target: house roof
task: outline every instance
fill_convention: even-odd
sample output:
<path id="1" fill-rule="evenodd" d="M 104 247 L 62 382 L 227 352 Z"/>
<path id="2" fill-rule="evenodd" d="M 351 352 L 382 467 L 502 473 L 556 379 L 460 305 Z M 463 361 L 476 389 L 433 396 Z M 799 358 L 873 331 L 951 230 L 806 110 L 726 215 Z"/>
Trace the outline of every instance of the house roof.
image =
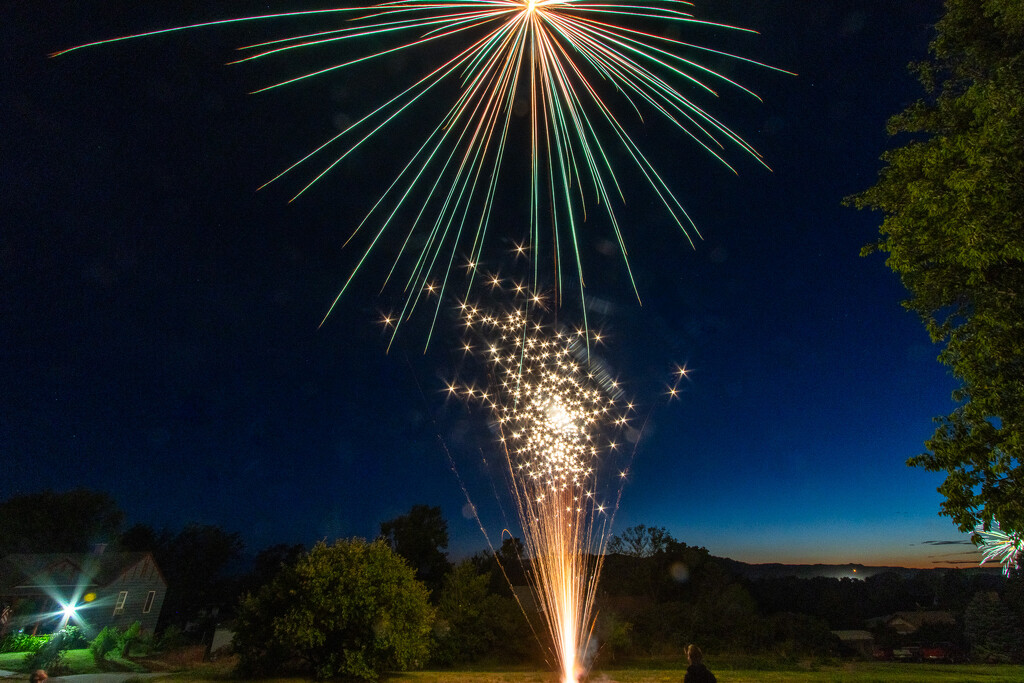
<path id="1" fill-rule="evenodd" d="M 940 624 L 950 624 L 955 623 L 955 618 L 950 612 L 942 611 L 908 611 L 894 613 L 886 622 L 891 625 L 898 620 L 912 626 L 916 629 L 927 623 Z"/>
<path id="2" fill-rule="evenodd" d="M 0 559 L 0 593 L 9 595 L 38 593 L 42 589 L 63 586 L 81 588 L 102 588 L 116 580 L 133 567 L 148 559 L 157 568 L 149 552 L 105 552 L 101 553 L 62 553 L 12 554 Z"/>
<path id="3" fill-rule="evenodd" d="M 832 633 L 838 637 L 843 642 L 850 643 L 848 642 L 871 641 L 875 638 L 871 632 L 864 630 L 833 630 Z"/>

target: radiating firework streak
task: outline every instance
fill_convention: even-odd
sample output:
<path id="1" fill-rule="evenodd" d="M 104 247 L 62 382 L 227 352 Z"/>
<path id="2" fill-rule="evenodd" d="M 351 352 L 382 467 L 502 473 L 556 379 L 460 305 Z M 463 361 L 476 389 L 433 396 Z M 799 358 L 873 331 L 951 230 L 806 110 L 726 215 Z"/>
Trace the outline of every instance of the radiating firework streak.
<path id="1" fill-rule="evenodd" d="M 611 375 L 588 353 L 588 330 L 558 331 L 531 319 L 530 308 L 536 299 L 500 316 L 463 303 L 461 317 L 470 335 L 482 341 L 478 346 L 468 342 L 464 350 L 487 360 L 490 380 L 487 388 L 450 384 L 449 393 L 484 404 L 492 413 L 506 457 L 511 488 L 523 528 L 524 544 L 532 561 L 532 585 L 551 633 L 563 683 L 575 682 L 584 672 L 583 654 L 588 650 L 593 628 L 593 605 L 608 534 L 606 507 L 598 498 L 597 488 L 617 446 L 609 434 L 627 427 L 632 406 L 620 411 L 614 399 L 622 394 Z"/>
<path id="2" fill-rule="evenodd" d="M 993 528 L 987 529 L 982 525 L 976 526 L 975 533 L 980 539 L 978 545 L 982 553 L 981 565 L 992 560 L 999 562 L 1003 567 L 1003 572 L 1007 577 L 1012 570 L 1019 570 L 1021 558 L 1024 553 L 1024 536 L 1018 532 L 1006 532 L 1001 529 L 999 523 L 995 522 Z"/>
<path id="3" fill-rule="evenodd" d="M 765 67 L 762 63 L 665 35 L 671 27 L 704 26 L 751 32 L 747 29 L 695 19 L 689 2 L 678 0 L 397 0 L 374 5 L 258 15 L 182 26 L 91 43 L 73 49 L 198 28 L 293 18 L 342 19 L 342 25 L 240 48 L 248 54 L 240 62 L 287 56 L 297 51 L 358 41 L 389 41 L 391 46 L 359 54 L 263 88 L 261 92 L 317 78 L 400 53 L 424 54 L 425 73 L 272 179 L 270 183 L 302 167 L 315 169 L 297 197 L 373 139 L 384 136 L 391 121 L 414 110 L 431 114 L 432 97 L 450 83 L 457 89 L 446 112 L 422 127 L 429 132 L 348 240 L 366 230 L 365 249 L 330 308 L 334 307 L 385 236 L 409 220 L 398 254 L 385 281 L 399 279 L 405 299 L 395 321 L 406 320 L 426 292 L 446 293 L 463 256 L 470 273 L 469 288 L 482 258 L 500 190 L 529 185 L 528 197 L 505 199 L 529 207 L 527 248 L 552 248 L 556 290 L 563 291 L 563 269 L 575 274 L 581 302 L 585 286 L 580 245 L 588 201 L 603 206 L 635 292 L 626 241 L 612 198 L 627 199 L 611 159 L 616 152 L 628 158 L 676 224 L 691 241 L 697 230 L 672 190 L 626 127 L 649 122 L 646 117 L 667 121 L 726 166 L 725 149 L 732 146 L 764 164 L 755 149 L 686 93 L 718 95 L 714 88 L 725 85 L 757 97 L 752 91 L 697 61 L 700 56 L 713 55 Z M 509 176 L 506 158 L 527 151 L 508 146 L 517 107 L 524 107 L 529 129 L 529 182 Z M 543 278 L 534 257 L 533 288 Z"/>

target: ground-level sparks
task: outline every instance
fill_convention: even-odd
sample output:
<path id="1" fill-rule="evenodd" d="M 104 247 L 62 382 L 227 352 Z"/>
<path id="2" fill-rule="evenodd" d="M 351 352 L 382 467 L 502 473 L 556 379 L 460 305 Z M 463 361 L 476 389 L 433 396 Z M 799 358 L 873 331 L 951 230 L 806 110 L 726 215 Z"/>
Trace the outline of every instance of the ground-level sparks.
<path id="1" fill-rule="evenodd" d="M 598 494 L 604 470 L 611 470 L 616 448 L 610 430 L 626 430 L 630 421 L 629 409 L 620 410 L 615 402 L 619 389 L 609 373 L 590 353 L 588 330 L 562 331 L 535 321 L 528 297 L 522 297 L 522 305 L 499 316 L 467 304 L 462 306 L 462 319 L 473 342 L 467 341 L 463 348 L 477 355 L 488 364 L 489 383 L 486 389 L 451 384 L 449 392 L 483 403 L 490 411 L 506 456 L 508 480 L 523 530 L 524 543 L 532 570 L 528 576 L 549 630 L 563 683 L 576 682 L 587 669 L 586 653 L 589 649 L 593 628 L 593 607 L 609 526 L 606 504 Z M 618 479 L 619 469 L 614 467 L 613 478 Z"/>

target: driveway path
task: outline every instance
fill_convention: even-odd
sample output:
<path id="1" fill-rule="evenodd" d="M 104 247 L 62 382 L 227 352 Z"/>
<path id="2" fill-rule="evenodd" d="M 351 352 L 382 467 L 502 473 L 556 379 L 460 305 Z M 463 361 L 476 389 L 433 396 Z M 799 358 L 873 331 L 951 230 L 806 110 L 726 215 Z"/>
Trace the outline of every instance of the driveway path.
<path id="1" fill-rule="evenodd" d="M 169 674 L 162 673 L 105 672 L 107 673 L 84 674 L 64 676 L 53 676 L 48 679 L 48 683 L 122 683 L 129 679 L 143 680 L 161 676 L 165 676 Z M 28 675 L 4 670 L 0 670 L 0 679 L 19 681 L 28 681 Z"/>

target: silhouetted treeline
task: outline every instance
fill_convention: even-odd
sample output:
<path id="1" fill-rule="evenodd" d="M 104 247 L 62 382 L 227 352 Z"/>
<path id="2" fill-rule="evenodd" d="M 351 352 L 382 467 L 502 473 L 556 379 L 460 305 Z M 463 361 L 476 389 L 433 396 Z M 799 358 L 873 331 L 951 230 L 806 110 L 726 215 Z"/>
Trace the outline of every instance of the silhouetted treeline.
<path id="1" fill-rule="evenodd" d="M 706 548 L 691 546 L 672 537 L 665 529 L 640 525 L 623 531 L 609 542 L 596 597 L 597 621 L 593 640 L 599 660 L 618 661 L 634 657 L 680 657 L 685 644 L 696 641 L 708 650 L 774 654 L 781 657 L 831 656 L 841 652 L 833 630 L 872 629 L 876 644 L 892 646 L 907 640 L 885 626 L 884 617 L 898 612 L 941 611 L 953 616 L 947 623 L 927 625 L 913 636 L 920 642 L 950 641 L 984 659 L 997 660 L 1024 638 L 1024 577 L 1008 579 L 993 571 L 959 570 L 885 571 L 862 579 L 785 576 L 781 565 L 765 570 L 711 555 Z M 123 515 L 109 496 L 83 490 L 18 496 L 0 504 L 4 552 L 80 552 L 98 544 L 115 550 L 152 551 L 169 587 L 157 628 L 177 627 L 197 637 L 209 636 L 215 623 L 229 623 L 243 595 L 254 593 L 308 551 L 300 544 L 275 545 L 247 555 L 240 535 L 214 525 L 188 524 L 180 529 L 156 529 L 142 524 L 121 530 Z M 437 616 L 432 649 L 434 666 L 486 661 L 539 661 L 544 657 L 546 624 L 529 595 L 530 562 L 519 539 L 507 538 L 496 551 L 484 550 L 457 564 L 447 557 L 447 523 L 438 507 L 415 505 L 409 512 L 380 524 L 380 537 L 410 565 L 429 590 Z M 41 509 L 63 511 L 62 515 L 35 513 Z"/>
<path id="2" fill-rule="evenodd" d="M 907 578 L 895 572 L 885 572 L 862 579 L 817 577 L 808 580 L 792 577 L 764 579 L 750 582 L 749 587 L 761 611 L 767 613 L 791 611 L 818 617 L 828 622 L 833 629 L 862 629 L 868 620 L 901 611 L 940 610 L 961 613 L 974 594 L 984 591 L 1002 592 L 1006 582 L 1003 577 L 995 573 L 953 569 L 921 570 Z"/>

